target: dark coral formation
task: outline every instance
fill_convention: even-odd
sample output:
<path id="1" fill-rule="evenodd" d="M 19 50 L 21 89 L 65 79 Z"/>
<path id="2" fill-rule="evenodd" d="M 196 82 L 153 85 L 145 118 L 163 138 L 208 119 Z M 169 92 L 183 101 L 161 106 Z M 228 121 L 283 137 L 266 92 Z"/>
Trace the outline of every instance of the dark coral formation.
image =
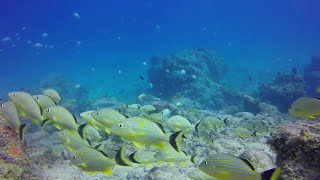
<path id="1" fill-rule="evenodd" d="M 151 59 L 152 66 L 148 71 L 149 80 L 153 85 L 153 92 L 158 96 L 169 98 L 176 96 L 184 96 L 205 104 L 208 105 L 212 105 L 218 107 L 224 103 L 224 93 L 220 84 L 218 83 L 222 78 L 226 70 L 226 66 L 221 58 L 214 53 L 203 48 L 197 48 L 199 49 L 185 50 L 168 56 L 160 57 L 156 56 Z"/>
<path id="2" fill-rule="evenodd" d="M 259 95 L 261 100 L 265 102 L 268 102 L 273 105 L 277 107 L 280 111 L 285 113 L 288 111 L 288 107 L 297 99 L 303 96 L 305 96 L 305 85 L 304 81 L 301 76 L 293 74 L 283 73 L 279 73 L 277 77 L 273 80 L 273 82 L 268 84 L 264 84 L 259 87 Z"/>
<path id="3" fill-rule="evenodd" d="M 311 64 L 305 67 L 304 72 L 304 79 L 306 83 L 306 90 L 309 96 L 318 96 L 319 94 L 317 91 L 317 89 L 320 84 L 320 56 L 312 56 L 311 60 Z"/>
<path id="4" fill-rule="evenodd" d="M 250 112 L 254 114 L 255 115 L 260 111 L 259 107 L 260 101 L 248 95 L 244 94 L 243 97 L 243 108 L 245 112 Z"/>
<path id="5" fill-rule="evenodd" d="M 273 132 L 271 139 L 269 142 L 277 154 L 277 166 L 281 167 L 282 171 L 281 175 L 281 179 L 293 179 L 300 180 L 304 179 L 313 180 L 320 179 L 320 123 L 305 123 L 298 122 L 290 124 L 285 124 Z"/>

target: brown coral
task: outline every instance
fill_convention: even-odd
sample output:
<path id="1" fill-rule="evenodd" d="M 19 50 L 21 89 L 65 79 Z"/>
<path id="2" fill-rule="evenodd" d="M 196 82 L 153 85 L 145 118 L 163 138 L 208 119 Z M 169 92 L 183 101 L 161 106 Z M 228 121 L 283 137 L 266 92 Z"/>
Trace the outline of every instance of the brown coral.
<path id="1" fill-rule="evenodd" d="M 320 123 L 300 122 L 295 122 L 297 123 L 285 124 L 273 132 L 271 139 L 269 142 L 277 154 L 277 165 L 282 168 L 282 173 L 281 177 L 284 179 L 320 179 Z"/>

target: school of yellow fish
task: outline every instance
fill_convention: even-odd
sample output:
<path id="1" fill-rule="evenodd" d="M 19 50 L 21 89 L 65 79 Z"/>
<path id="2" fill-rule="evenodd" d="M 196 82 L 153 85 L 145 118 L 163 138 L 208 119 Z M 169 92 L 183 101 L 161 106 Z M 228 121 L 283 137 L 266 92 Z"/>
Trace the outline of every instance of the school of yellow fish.
<path id="1" fill-rule="evenodd" d="M 23 134 L 26 124 L 21 124 L 19 114 L 28 117 L 42 128 L 49 124 L 53 124 L 59 131 L 58 136 L 64 144 L 70 151 L 70 161 L 76 166 L 89 173 L 102 172 L 106 174 L 111 174 L 114 166 L 130 166 L 134 163 L 152 165 L 166 162 L 171 165 L 178 163 L 185 164 L 190 161 L 198 165 L 199 169 L 188 176 L 193 179 L 214 179 L 218 180 L 241 179 L 277 179 L 280 171 L 279 168 L 270 170 L 260 174 L 256 172 L 249 161 L 226 154 L 216 154 L 206 158 L 200 163 L 197 162 L 197 155 L 190 156 L 181 149 L 185 133 L 195 130 L 204 140 L 211 144 L 214 140 L 206 130 L 210 127 L 214 127 L 216 131 L 224 124 L 229 124 L 227 118 L 223 120 L 210 116 L 201 121 L 197 124 L 192 124 L 189 120 L 182 116 L 176 115 L 169 117 L 170 113 L 170 109 L 165 109 L 155 114 L 156 108 L 152 105 L 146 105 L 142 106 L 138 104 L 127 105 L 125 108 L 131 111 L 141 111 L 140 115 L 136 117 L 128 117 L 121 113 L 121 111 L 110 108 L 104 108 L 96 110 L 92 110 L 81 113 L 79 116 L 87 122 L 84 124 L 79 124 L 75 116 L 62 106 L 57 105 L 62 99 L 57 91 L 53 89 L 46 89 L 39 95 L 31 95 L 25 92 L 10 92 L 8 95 L 11 101 L 8 101 L 0 105 L 0 112 L 4 117 L 7 123 L 20 135 L 20 139 L 23 140 Z M 101 143 L 102 139 L 101 132 L 117 135 L 132 142 L 139 149 L 127 157 L 125 145 L 122 145 L 119 150 L 114 150 L 106 148 L 102 148 Z M 242 137 L 252 137 L 252 132 L 243 127 L 236 127 L 233 132 L 236 135 Z M 157 152 L 142 150 L 143 145 L 150 145 L 156 148 Z M 93 141 L 99 144 L 94 147 L 91 145 Z"/>

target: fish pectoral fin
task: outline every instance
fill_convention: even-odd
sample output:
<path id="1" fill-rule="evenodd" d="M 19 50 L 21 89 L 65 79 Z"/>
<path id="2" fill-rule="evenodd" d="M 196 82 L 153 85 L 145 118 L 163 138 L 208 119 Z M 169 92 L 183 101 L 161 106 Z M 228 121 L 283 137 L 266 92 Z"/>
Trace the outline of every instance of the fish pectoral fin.
<path id="1" fill-rule="evenodd" d="M 61 127 L 59 125 L 55 124 L 55 127 L 59 130 L 61 130 Z"/>
<path id="2" fill-rule="evenodd" d="M 73 151 L 73 148 L 71 146 L 67 146 L 67 148 L 71 151 Z"/>
<path id="3" fill-rule="evenodd" d="M 174 166 L 176 164 L 173 162 L 167 162 L 169 165 Z"/>
<path id="4" fill-rule="evenodd" d="M 109 134 L 111 134 L 111 130 L 109 128 L 105 127 L 104 131 L 105 129 L 105 133 L 106 132 Z"/>
<path id="5" fill-rule="evenodd" d="M 26 116 L 25 112 L 20 109 L 20 113 L 22 116 Z"/>
<path id="6" fill-rule="evenodd" d="M 68 129 L 68 132 L 72 135 L 74 135 L 74 131 L 70 129 Z"/>
<path id="7" fill-rule="evenodd" d="M 142 144 L 137 142 L 134 142 L 133 140 L 134 145 L 139 149 L 142 149 Z"/>
<path id="8" fill-rule="evenodd" d="M 313 116 L 308 116 L 308 118 L 316 118 Z"/>
<path id="9" fill-rule="evenodd" d="M 32 121 L 36 124 L 38 124 L 38 120 L 35 118 L 31 118 Z"/>
<path id="10" fill-rule="evenodd" d="M 107 167 L 105 171 L 102 173 L 107 174 L 112 174 L 112 167 Z"/>
<path id="11" fill-rule="evenodd" d="M 161 149 L 164 149 L 170 147 L 170 144 L 166 142 L 162 141 L 159 142 L 153 145 Z"/>
<path id="12" fill-rule="evenodd" d="M 185 161 L 181 161 L 180 164 L 187 164 L 187 162 Z"/>

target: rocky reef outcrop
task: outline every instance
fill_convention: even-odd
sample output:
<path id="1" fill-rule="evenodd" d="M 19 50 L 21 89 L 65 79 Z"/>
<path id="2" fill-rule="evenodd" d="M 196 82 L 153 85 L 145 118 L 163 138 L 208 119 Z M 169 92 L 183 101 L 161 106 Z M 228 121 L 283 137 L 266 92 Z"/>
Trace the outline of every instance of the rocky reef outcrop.
<path id="1" fill-rule="evenodd" d="M 318 96 L 319 94 L 319 92 L 317 92 L 317 89 L 320 83 L 320 56 L 312 56 L 311 61 L 311 63 L 304 68 L 304 80 L 306 83 L 306 90 L 309 96 Z"/>
<path id="2" fill-rule="evenodd" d="M 202 48 L 197 48 L 199 49 L 186 50 L 166 56 L 154 56 L 151 60 L 151 66 L 148 72 L 149 79 L 153 86 L 152 92 L 156 95 L 164 98 L 181 97 L 187 97 L 204 105 L 217 108 L 225 106 L 228 101 L 227 101 L 225 97 L 231 98 L 235 98 L 234 102 L 241 99 L 241 96 L 236 93 L 232 93 L 220 84 L 220 82 L 226 72 L 227 68 L 222 58 L 217 55 L 212 51 Z"/>
<path id="3" fill-rule="evenodd" d="M 291 73 L 293 74 L 285 73 L 278 73 L 277 77 L 274 79 L 272 83 L 266 84 L 262 84 L 259 88 L 259 96 L 261 100 L 262 101 L 267 102 L 277 107 L 280 111 L 285 113 L 287 112 L 290 105 L 292 103 L 297 99 L 303 96 L 305 96 L 305 83 L 302 77 L 298 75 Z"/>
<path id="4" fill-rule="evenodd" d="M 25 153 L 25 143 L 19 139 L 19 135 L 15 131 L 15 130 L 8 126 L 0 113 L 0 179 L 30 179 L 39 177 L 39 175 L 35 173 L 35 169 L 32 162 L 29 161 L 27 156 Z"/>
<path id="5" fill-rule="evenodd" d="M 296 122 L 289 124 L 285 124 L 273 132 L 272 136 L 269 142 L 273 148 L 277 155 L 277 166 L 281 168 L 282 170 L 280 179 L 313 180 L 320 179 L 320 123 L 300 122 Z"/>

